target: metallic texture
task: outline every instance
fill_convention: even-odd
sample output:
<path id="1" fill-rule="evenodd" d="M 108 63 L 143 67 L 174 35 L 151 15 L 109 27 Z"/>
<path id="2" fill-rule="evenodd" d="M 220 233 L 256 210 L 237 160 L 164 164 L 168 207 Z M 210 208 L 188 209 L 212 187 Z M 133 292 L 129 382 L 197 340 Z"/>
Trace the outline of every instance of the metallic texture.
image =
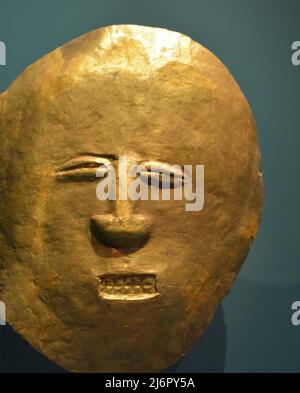
<path id="1" fill-rule="evenodd" d="M 185 355 L 195 340 L 208 326 L 219 303 L 228 292 L 256 234 L 262 209 L 262 179 L 255 123 L 246 99 L 225 66 L 209 51 L 185 35 L 163 29 L 128 25 L 120 25 L 98 29 L 68 43 L 40 59 L 24 71 L 0 98 L 0 226 L 1 232 L 0 299 L 6 303 L 8 323 L 36 349 L 58 364 L 72 371 L 109 372 L 157 371 L 166 368 Z M 100 162 L 116 163 L 121 155 L 133 162 L 160 162 L 168 164 L 205 165 L 205 202 L 202 211 L 188 212 L 184 209 L 185 201 L 99 201 L 95 195 L 94 170 Z"/>

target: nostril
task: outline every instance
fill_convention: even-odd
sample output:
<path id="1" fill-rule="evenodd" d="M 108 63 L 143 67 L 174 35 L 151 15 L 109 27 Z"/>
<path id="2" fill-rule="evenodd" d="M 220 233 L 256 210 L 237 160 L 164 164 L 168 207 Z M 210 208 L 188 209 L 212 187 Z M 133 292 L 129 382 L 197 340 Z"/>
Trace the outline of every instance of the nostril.
<path id="1" fill-rule="evenodd" d="M 107 215 L 97 215 L 91 218 L 91 230 L 95 238 L 108 246 L 118 248 L 131 248 L 142 247 L 148 239 L 150 235 L 151 227 L 150 221 L 145 215 L 136 215 L 129 218 L 120 218 L 109 214 Z"/>

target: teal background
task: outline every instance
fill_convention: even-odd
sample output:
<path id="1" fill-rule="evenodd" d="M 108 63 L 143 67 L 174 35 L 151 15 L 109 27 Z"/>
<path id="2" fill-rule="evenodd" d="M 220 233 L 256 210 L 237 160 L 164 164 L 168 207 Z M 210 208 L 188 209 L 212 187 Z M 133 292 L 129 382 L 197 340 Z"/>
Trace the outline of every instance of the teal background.
<path id="1" fill-rule="evenodd" d="M 125 23 L 164 27 L 187 34 L 214 52 L 228 67 L 240 85 L 250 103 L 258 126 L 263 162 L 265 185 L 265 199 L 264 214 L 258 236 L 230 294 L 225 298 L 211 326 L 187 357 L 169 370 L 179 372 L 221 371 L 230 372 L 300 372 L 300 326 L 296 327 L 291 324 L 291 303 L 300 299 L 299 204 L 299 149 L 300 133 L 298 118 L 300 95 L 300 68 L 291 64 L 291 43 L 300 39 L 299 23 L 300 5 L 299 0 L 154 0 L 150 1 L 138 0 L 0 0 L 0 39 L 7 45 L 7 66 L 0 66 L 0 91 L 4 91 L 24 68 L 45 54 L 66 42 L 86 32 L 105 25 Z M 7 327 L 1 329 L 1 358 L 3 371 L 24 370 L 62 371 L 36 353 Z"/>

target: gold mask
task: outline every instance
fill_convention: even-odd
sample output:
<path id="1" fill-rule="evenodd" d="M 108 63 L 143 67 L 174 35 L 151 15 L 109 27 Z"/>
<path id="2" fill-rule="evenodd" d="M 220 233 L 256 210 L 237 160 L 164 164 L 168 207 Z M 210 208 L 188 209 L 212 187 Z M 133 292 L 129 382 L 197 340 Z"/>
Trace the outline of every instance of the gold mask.
<path id="1" fill-rule="evenodd" d="M 255 123 L 245 98 L 225 66 L 209 51 L 186 36 L 165 29 L 126 25 L 98 29 L 66 44 L 42 58 L 26 69 L 0 98 L 0 168 L 1 286 L 0 299 L 6 303 L 8 321 L 33 347 L 64 368 L 81 372 L 133 372 L 162 370 L 184 356 L 195 340 L 207 328 L 219 303 L 229 290 L 256 234 L 262 207 L 262 179 Z M 129 200 L 99 201 L 96 196 L 95 168 L 105 161 L 115 166 L 121 156 L 133 163 L 158 162 L 164 165 L 205 165 L 204 207 L 198 211 L 185 211 L 185 200 Z"/>

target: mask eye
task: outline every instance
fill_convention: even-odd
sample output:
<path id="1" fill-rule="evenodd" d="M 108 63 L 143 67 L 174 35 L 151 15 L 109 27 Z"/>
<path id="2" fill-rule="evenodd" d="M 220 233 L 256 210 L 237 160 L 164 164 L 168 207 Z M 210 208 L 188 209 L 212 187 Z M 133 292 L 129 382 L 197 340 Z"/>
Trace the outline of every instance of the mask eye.
<path id="1" fill-rule="evenodd" d="M 59 181 L 66 182 L 70 182 L 93 181 L 98 180 L 98 181 L 107 176 L 111 166 L 109 160 L 99 158 L 91 157 L 87 157 L 69 161 L 61 168 L 57 171 L 56 176 Z"/>
<path id="2" fill-rule="evenodd" d="M 182 186 L 184 183 L 184 174 L 181 167 L 178 165 L 170 165 L 165 163 L 153 162 L 148 162 L 144 164 L 145 170 L 140 172 L 141 179 L 149 186 L 153 186 L 162 189 L 169 189 L 167 188 L 173 189 Z"/>

